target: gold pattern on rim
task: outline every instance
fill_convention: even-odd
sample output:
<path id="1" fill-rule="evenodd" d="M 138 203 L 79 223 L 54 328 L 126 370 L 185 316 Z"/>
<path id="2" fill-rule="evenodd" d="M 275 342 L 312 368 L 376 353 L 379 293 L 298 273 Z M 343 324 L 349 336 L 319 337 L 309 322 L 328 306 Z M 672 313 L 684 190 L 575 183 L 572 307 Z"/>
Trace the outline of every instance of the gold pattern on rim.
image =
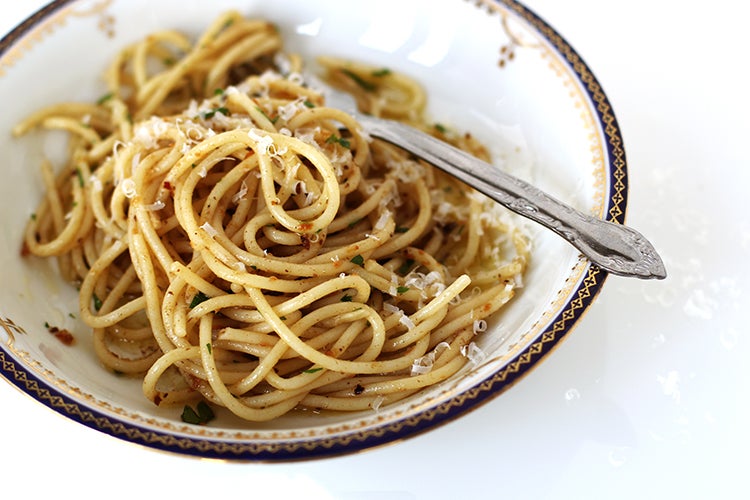
<path id="1" fill-rule="evenodd" d="M 9 318 L 5 318 L 0 315 L 0 325 L 6 333 L 8 337 L 7 343 L 10 348 L 15 342 L 15 334 L 26 334 L 25 330 L 14 322 Z"/>
<path id="2" fill-rule="evenodd" d="M 13 40 L 6 51 L 0 59 L 0 78 L 6 75 L 7 70 L 13 67 L 22 57 L 59 28 L 64 26 L 70 17 L 88 17 L 100 16 L 98 27 L 106 36 L 110 37 L 114 36 L 114 18 L 104 12 L 112 4 L 113 0 L 102 0 L 85 10 L 76 10 L 74 6 L 68 6 L 53 15 L 48 15 L 45 9 L 38 11 L 25 22 L 34 27 L 17 40 Z"/>
<path id="3" fill-rule="evenodd" d="M 609 219 L 620 223 L 624 223 L 625 210 L 624 206 L 626 189 L 625 154 L 623 144 L 613 111 L 603 90 L 592 73 L 581 58 L 565 40 L 553 29 L 538 18 L 515 0 L 497 0 L 503 3 L 505 7 L 512 10 L 520 17 L 524 19 L 551 43 L 570 65 L 588 91 L 603 122 L 606 141 L 609 145 L 612 157 L 612 175 L 615 180 L 613 186 L 612 205 L 609 210 Z M 501 7 L 492 0 L 475 0 L 489 5 L 495 8 Z"/>

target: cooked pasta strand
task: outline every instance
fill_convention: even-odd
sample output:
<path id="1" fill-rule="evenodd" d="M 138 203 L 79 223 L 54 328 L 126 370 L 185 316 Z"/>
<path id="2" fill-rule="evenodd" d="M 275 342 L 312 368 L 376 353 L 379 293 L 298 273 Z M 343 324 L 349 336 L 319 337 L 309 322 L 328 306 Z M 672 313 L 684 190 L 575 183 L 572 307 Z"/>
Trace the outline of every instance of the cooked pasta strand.
<path id="1" fill-rule="evenodd" d="M 71 136 L 70 157 L 56 170 L 48 160 L 41 166 L 45 193 L 24 234 L 24 246 L 31 255 L 58 259 L 62 276 L 80 287 L 80 318 L 92 329 L 94 348 L 102 363 L 114 371 L 143 376 L 143 395 L 158 405 L 181 404 L 201 397 L 249 421 L 267 421 L 299 408 L 357 411 L 381 408 L 449 378 L 468 365 L 465 350 L 484 329 L 484 323 L 513 297 L 529 259 L 528 242 L 495 204 L 454 179 L 394 147 L 366 136 L 353 116 L 326 106 L 322 92 L 301 76 L 301 58 L 283 53 L 279 31 L 269 23 L 229 12 L 219 16 L 195 42 L 175 31 L 159 32 L 122 50 L 106 73 L 107 95 L 96 103 L 62 103 L 36 112 L 14 129 L 19 136 L 38 128 L 66 130 Z M 426 98 L 420 86 L 406 75 L 340 59 L 320 58 L 330 83 L 354 93 L 364 112 L 406 121 L 485 159 L 488 152 L 468 135 L 454 136 L 430 126 L 424 114 Z"/>

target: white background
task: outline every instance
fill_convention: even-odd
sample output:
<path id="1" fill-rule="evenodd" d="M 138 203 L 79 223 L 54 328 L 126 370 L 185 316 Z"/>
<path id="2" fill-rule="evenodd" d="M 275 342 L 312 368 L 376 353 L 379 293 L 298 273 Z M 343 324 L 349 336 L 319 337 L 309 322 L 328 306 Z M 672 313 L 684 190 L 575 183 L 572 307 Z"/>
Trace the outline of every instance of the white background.
<path id="1" fill-rule="evenodd" d="M 545 361 L 505 394 L 456 421 L 405 442 L 350 456 L 286 464 L 226 463 L 185 458 L 135 446 L 73 423 L 0 380 L 0 495 L 7 500 L 16 495 L 91 498 L 154 498 L 162 490 L 174 498 L 218 498 L 224 494 L 243 498 L 346 499 L 539 498 L 670 498 L 691 499 L 746 498 L 750 447 L 750 328 L 747 323 L 750 240 L 746 192 L 750 183 L 747 134 L 750 105 L 746 38 L 747 8 L 729 0 L 711 2 L 634 0 L 627 2 L 528 0 L 525 4 L 558 30 L 590 66 L 610 98 L 622 130 L 631 175 L 628 223 L 645 234 L 661 252 L 671 276 L 664 282 L 648 282 L 612 277 L 583 321 Z M 44 2 L 37 0 L 4 0 L 0 9 L 0 32 L 5 33 Z"/>

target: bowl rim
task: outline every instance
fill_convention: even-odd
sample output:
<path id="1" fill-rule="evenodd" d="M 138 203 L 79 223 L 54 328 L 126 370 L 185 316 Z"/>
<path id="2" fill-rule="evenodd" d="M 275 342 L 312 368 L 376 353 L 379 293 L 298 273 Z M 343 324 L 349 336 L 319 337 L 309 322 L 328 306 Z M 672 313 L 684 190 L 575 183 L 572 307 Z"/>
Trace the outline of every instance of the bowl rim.
<path id="1" fill-rule="evenodd" d="M 587 311 L 602 288 L 608 274 L 587 261 L 580 278 L 560 312 L 548 322 L 549 326 L 500 369 L 463 392 L 432 408 L 379 427 L 329 436 L 287 441 L 244 441 L 178 434 L 165 430 L 154 430 L 80 402 L 21 364 L 4 344 L 0 342 L 0 375 L 24 393 L 57 413 L 104 434 L 150 448 L 194 457 L 251 461 L 281 461 L 329 457 L 375 448 L 419 435 L 479 407 L 503 393 L 526 375 L 566 337 Z M 592 71 L 568 42 L 550 25 L 523 4 L 514 0 L 476 0 L 490 9 L 509 9 L 530 25 L 568 65 L 593 105 L 592 112 L 602 129 L 609 190 L 604 193 L 605 219 L 620 224 L 624 223 L 628 194 L 626 158 L 620 128 L 609 100 Z M 0 58 L 20 40 L 42 22 L 76 0 L 55 0 L 40 8 L 0 39 Z M 0 326 L 12 340 L 15 333 L 23 333 L 23 329 L 7 318 L 0 317 Z"/>

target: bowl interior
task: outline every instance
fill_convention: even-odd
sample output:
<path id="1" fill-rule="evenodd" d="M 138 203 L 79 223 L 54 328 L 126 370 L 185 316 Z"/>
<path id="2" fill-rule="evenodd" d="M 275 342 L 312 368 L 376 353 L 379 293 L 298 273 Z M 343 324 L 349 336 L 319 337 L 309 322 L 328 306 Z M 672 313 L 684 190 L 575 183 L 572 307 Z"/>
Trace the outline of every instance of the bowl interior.
<path id="1" fill-rule="evenodd" d="M 198 35 L 217 14 L 230 8 L 275 22 L 283 33 L 287 51 L 298 52 L 311 63 L 317 55 L 336 55 L 390 68 L 414 77 L 427 89 L 430 116 L 437 121 L 474 134 L 491 149 L 497 166 L 531 182 L 556 197 L 597 217 L 611 209 L 611 164 L 601 123 L 589 93 L 579 75 L 542 30 L 546 26 L 516 4 L 460 1 L 443 2 L 438 10 L 430 0 L 366 2 L 353 9 L 332 1 L 141 1 L 59 2 L 27 28 L 6 39 L 0 62 L 0 94 L 10 96 L 0 117 L 0 147 L 5 153 L 1 167 L 6 181 L 0 184 L 0 202 L 4 219 L 0 229 L 0 261 L 5 285 L 0 290 L 0 316 L 6 324 L 0 331 L 0 346 L 19 370 L 28 372 L 86 408 L 94 408 L 105 416 L 160 433 L 228 440 L 258 440 L 271 443 L 321 439 L 391 425 L 408 417 L 423 418 L 429 428 L 431 410 L 450 401 L 471 407 L 471 390 L 498 372 L 529 349 L 579 294 L 589 266 L 572 247 L 555 235 L 517 218 L 533 239 L 532 259 L 521 291 L 477 343 L 488 356 L 482 364 L 394 406 L 357 414 L 317 414 L 294 412 L 266 424 L 247 424 L 222 411 L 210 427 L 195 428 L 181 423 L 178 409 L 158 409 L 141 395 L 140 380 L 114 376 L 97 362 L 86 327 L 76 319 L 77 292 L 59 279 L 52 262 L 20 257 L 21 236 L 26 222 L 42 195 L 38 165 L 44 156 L 62 158 L 65 137 L 61 134 L 34 134 L 15 140 L 9 132 L 14 124 L 43 105 L 64 101 L 95 100 L 105 92 L 100 76 L 112 57 L 126 44 L 163 28 L 176 29 Z M 64 345 L 47 332 L 45 322 L 68 328 L 77 339 L 73 346 Z"/>

